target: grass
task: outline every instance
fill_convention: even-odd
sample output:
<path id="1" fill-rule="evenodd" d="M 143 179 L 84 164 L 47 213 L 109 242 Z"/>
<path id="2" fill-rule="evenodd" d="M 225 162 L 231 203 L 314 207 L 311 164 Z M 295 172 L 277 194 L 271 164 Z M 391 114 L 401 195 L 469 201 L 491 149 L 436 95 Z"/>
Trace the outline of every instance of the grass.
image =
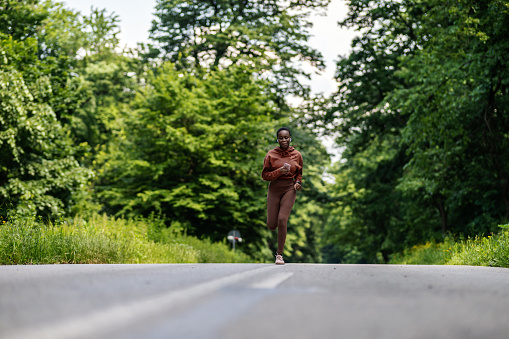
<path id="1" fill-rule="evenodd" d="M 399 254 L 394 255 L 391 259 L 390 264 L 415 264 L 438 265 L 468 265 L 481 266 L 504 267 L 509 268 L 509 224 L 505 225 L 501 225 L 501 231 L 497 234 L 484 237 L 477 236 L 473 238 L 455 240 L 449 237 L 445 239 L 443 243 L 427 242 L 426 244 L 415 246 Z"/>
<path id="2" fill-rule="evenodd" d="M 165 227 L 160 219 L 155 217 L 130 219 L 114 218 L 103 215 L 94 215 L 86 219 L 78 217 L 71 220 L 63 220 L 51 223 L 46 223 L 34 217 L 25 217 L 13 215 L 6 220 L 0 219 L 0 265 L 21 264 L 51 264 L 68 263 L 72 264 L 113 263 L 123 264 L 142 263 L 171 263 L 254 262 L 250 257 L 239 251 L 233 252 L 226 243 L 214 243 L 207 239 L 199 239 Z"/>

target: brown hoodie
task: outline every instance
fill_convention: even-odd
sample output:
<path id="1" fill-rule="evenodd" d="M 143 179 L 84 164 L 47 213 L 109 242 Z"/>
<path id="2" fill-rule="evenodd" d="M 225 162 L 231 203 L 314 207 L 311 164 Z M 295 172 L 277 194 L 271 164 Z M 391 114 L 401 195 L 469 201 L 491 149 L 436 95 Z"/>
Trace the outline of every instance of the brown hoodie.
<path id="1" fill-rule="evenodd" d="M 277 179 L 293 179 L 302 182 L 303 159 L 301 153 L 290 146 L 287 150 L 283 150 L 279 147 L 274 148 L 268 152 L 264 160 L 262 175 L 263 180 L 268 181 L 273 181 Z M 291 164 L 290 172 L 286 174 L 282 174 L 279 170 L 283 166 L 285 162 Z"/>

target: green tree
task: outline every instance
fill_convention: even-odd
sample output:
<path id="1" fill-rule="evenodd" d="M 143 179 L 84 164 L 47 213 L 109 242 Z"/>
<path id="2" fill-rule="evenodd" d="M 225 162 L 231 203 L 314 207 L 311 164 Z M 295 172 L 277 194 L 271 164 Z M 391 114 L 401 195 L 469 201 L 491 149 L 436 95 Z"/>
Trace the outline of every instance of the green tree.
<path id="1" fill-rule="evenodd" d="M 394 93 L 391 102 L 411 117 L 403 133 L 404 141 L 409 147 L 410 160 L 401 184 L 402 189 L 417 191 L 435 202 L 440 212 L 441 228 L 444 234 L 450 231 L 470 234 L 487 233 L 495 230 L 496 224 L 509 219 L 509 141 L 506 128 L 509 122 L 507 111 L 509 74 L 507 70 L 509 45 L 504 37 L 508 34 L 509 10 L 507 1 L 466 1 L 459 4 L 434 2 L 427 22 L 420 30 L 423 48 L 411 58 L 406 58 L 402 63 L 405 67 L 401 75 L 407 82 L 408 86 Z"/>
<path id="2" fill-rule="evenodd" d="M 2 68 L 0 72 L 0 149 L 0 197 L 2 205 L 7 208 L 22 209 L 24 204 L 33 203 L 40 215 L 53 216 L 67 212 L 71 202 L 72 194 L 81 188 L 92 175 L 90 171 L 81 167 L 75 159 L 76 148 L 58 120 L 51 104 L 55 98 L 49 74 L 43 74 L 44 65 L 37 57 L 37 46 L 34 38 L 28 38 L 23 41 L 14 41 L 11 36 L 0 39 L 0 64 Z"/>
<path id="3" fill-rule="evenodd" d="M 77 98 L 72 105 L 67 102 L 62 103 L 62 107 L 59 111 L 59 117 L 70 130 L 76 144 L 87 144 L 90 148 L 88 162 L 92 161 L 98 147 L 104 146 L 111 139 L 113 131 L 117 126 L 122 115 L 120 111 L 125 110 L 128 102 L 133 99 L 136 86 L 135 72 L 138 62 L 132 57 L 121 51 L 115 51 L 118 47 L 119 19 L 115 14 L 108 14 L 104 11 L 93 7 L 89 16 L 66 9 L 61 3 L 47 2 L 48 17 L 43 21 L 37 36 L 39 43 L 39 56 L 46 58 L 66 59 L 69 67 L 62 69 L 67 71 L 72 67 L 72 73 L 65 73 L 60 77 L 66 80 L 70 74 L 79 82 L 80 88 L 75 94 Z"/>
<path id="4" fill-rule="evenodd" d="M 121 215 L 146 215 L 152 212 L 163 213 L 169 222 L 186 228 L 189 233 L 210 237 L 214 240 L 222 240 L 230 229 L 238 229 L 246 240 L 246 252 L 267 255 L 266 240 L 269 234 L 263 222 L 265 193 L 260 173 L 264 155 L 262 146 L 267 142 L 266 133 L 270 129 L 269 117 L 275 108 L 264 94 L 264 84 L 253 81 L 248 72 L 241 68 L 212 72 L 202 79 L 186 72 L 175 70 L 172 64 L 165 64 L 158 70 L 158 74 L 150 77 L 147 85 L 137 96 L 132 114 L 127 120 L 124 131 L 107 152 L 102 153 L 99 174 L 102 180 L 98 185 L 101 197 L 109 212 Z"/>
<path id="5" fill-rule="evenodd" d="M 298 77 L 302 75 L 310 76 L 296 65 L 296 61 L 306 61 L 319 68 L 323 67 L 320 53 L 306 44 L 309 36 L 307 29 L 311 24 L 307 19 L 311 10 L 325 8 L 330 0 L 309 1 L 311 0 L 282 2 L 277 0 L 263 1 L 259 0 L 253 1 L 240 0 L 232 1 L 217 0 L 211 1 L 157 0 L 155 19 L 151 31 L 151 38 L 156 42 L 156 46 L 165 60 L 171 60 L 178 68 L 189 69 L 227 67 L 234 65 L 248 65 L 253 71 L 263 73 L 271 70 L 270 80 L 277 85 L 277 94 L 295 93 L 302 96 L 308 92 L 308 88 L 301 84 Z"/>
<path id="6" fill-rule="evenodd" d="M 401 144 L 401 130 L 406 124 L 408 117 L 385 103 L 388 94 L 404 85 L 404 80 L 398 76 L 400 58 L 405 55 L 411 55 L 417 46 L 414 41 L 415 29 L 420 23 L 424 5 L 410 1 L 382 1 L 375 3 L 371 1 L 349 1 L 350 11 L 348 16 L 340 25 L 347 27 L 353 27 L 361 31 L 362 35 L 352 41 L 353 51 L 347 57 L 341 57 L 337 65 L 337 77 L 339 91 L 332 96 L 328 107 L 319 114 L 315 114 L 310 121 L 333 129 L 323 129 L 323 133 L 331 133 L 337 137 L 336 142 L 342 150 L 342 160 L 334 169 L 336 184 L 331 187 L 333 200 L 329 209 L 329 218 L 324 230 L 326 261 L 369 262 L 387 259 L 390 253 L 405 246 L 399 230 L 409 229 L 409 225 L 401 216 L 402 198 L 396 187 L 406 161 L 405 146 Z"/>
<path id="7" fill-rule="evenodd" d="M 338 63 L 339 92 L 333 97 L 333 107 L 315 118 L 323 124 L 331 123 L 337 127 L 338 144 L 344 148 L 343 161 L 337 166 L 335 198 L 324 233 L 329 240 L 326 250 L 329 257 L 345 261 L 370 262 L 387 259 L 391 253 L 419 242 L 439 237 L 447 232 L 470 234 L 485 233 L 507 218 L 507 131 L 507 115 L 504 110 L 507 102 L 506 75 L 508 45 L 503 37 L 507 34 L 507 1 L 428 2 L 410 1 L 388 2 L 350 1 L 351 12 L 343 24 L 360 29 L 363 35 L 354 42 L 354 51 Z"/>
<path id="8" fill-rule="evenodd" d="M 0 193 L 2 204 L 20 209 L 29 202 L 40 215 L 53 216 L 68 212 L 74 196 L 92 176 L 92 172 L 80 166 L 77 160 L 83 149 L 74 145 L 66 127 L 62 124 L 64 116 L 70 114 L 79 106 L 80 80 L 72 71 L 72 60 L 69 53 L 59 53 L 56 48 L 57 41 L 56 37 L 51 38 L 50 19 L 53 14 L 50 9 L 55 6 L 52 2 L 28 1 L 4 1 L 0 6 L 0 58 L 2 90 L 0 96 L 0 145 L 2 157 L 0 161 Z M 48 33 L 47 40 L 41 37 Z"/>
<path id="9" fill-rule="evenodd" d="M 23 40 L 34 36 L 39 28 L 43 20 L 47 19 L 48 13 L 43 6 L 40 6 L 40 0 L 27 0 L 23 1 L 11 0 L 2 0 L 0 3 L 0 33 L 2 33 L 6 36 L 10 36 L 15 40 Z"/>

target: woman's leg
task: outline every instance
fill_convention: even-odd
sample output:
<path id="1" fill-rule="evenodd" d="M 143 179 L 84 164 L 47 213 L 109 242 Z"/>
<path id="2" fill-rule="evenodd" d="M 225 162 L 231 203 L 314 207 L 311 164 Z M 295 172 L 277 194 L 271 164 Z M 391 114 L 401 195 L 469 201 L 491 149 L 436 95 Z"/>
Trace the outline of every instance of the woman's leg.
<path id="1" fill-rule="evenodd" d="M 277 228 L 278 224 L 278 216 L 280 208 L 280 204 L 281 196 L 276 194 L 269 189 L 267 197 L 267 227 L 272 231 L 273 231 Z"/>
<path id="2" fill-rule="evenodd" d="M 277 217 L 278 237 L 278 247 L 277 254 L 283 254 L 284 246 L 287 234 L 287 222 L 296 199 L 296 189 L 291 189 L 282 196 L 279 206 L 279 212 Z"/>

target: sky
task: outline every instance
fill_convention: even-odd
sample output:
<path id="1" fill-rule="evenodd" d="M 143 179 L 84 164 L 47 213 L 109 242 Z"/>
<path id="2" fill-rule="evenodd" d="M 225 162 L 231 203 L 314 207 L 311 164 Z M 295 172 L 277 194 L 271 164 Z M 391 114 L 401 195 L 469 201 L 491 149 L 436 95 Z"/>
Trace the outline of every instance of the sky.
<path id="1" fill-rule="evenodd" d="M 328 8 L 326 16 L 314 15 L 310 18 L 313 23 L 312 34 L 309 44 L 322 53 L 327 69 L 319 75 L 313 74 L 309 84 L 313 93 L 322 93 L 328 96 L 337 89 L 336 84 L 333 78 L 335 71 L 335 63 L 339 55 L 347 55 L 350 50 L 350 43 L 355 35 L 355 31 L 339 28 L 337 22 L 341 20 L 346 16 L 348 9 L 345 0 L 332 0 Z M 147 42 L 156 1 L 154 0 L 63 0 L 67 7 L 77 10 L 84 14 L 89 15 L 91 7 L 107 10 L 119 16 L 121 32 L 118 36 L 121 42 L 121 46 L 136 47 L 138 42 Z M 311 67 L 305 69 L 310 72 Z"/>

